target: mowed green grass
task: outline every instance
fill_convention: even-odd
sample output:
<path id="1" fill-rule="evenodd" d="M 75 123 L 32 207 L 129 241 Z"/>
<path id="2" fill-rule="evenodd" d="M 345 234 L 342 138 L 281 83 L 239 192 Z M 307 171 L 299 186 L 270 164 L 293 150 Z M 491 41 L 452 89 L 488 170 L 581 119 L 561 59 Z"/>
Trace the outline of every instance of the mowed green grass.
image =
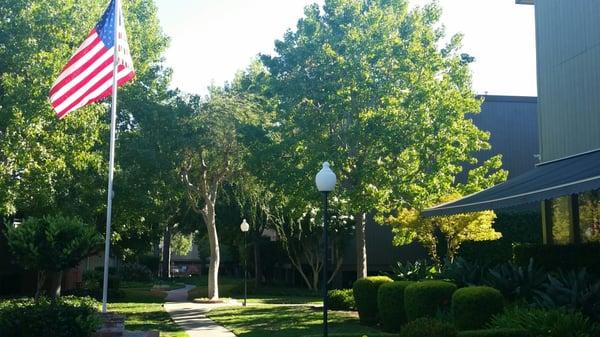
<path id="1" fill-rule="evenodd" d="M 215 321 L 229 329 L 238 336 L 249 337 L 293 337 L 322 336 L 322 312 L 320 308 L 314 308 L 310 306 L 302 305 L 291 306 L 271 304 L 257 304 L 250 302 L 247 307 L 238 307 L 214 309 L 209 312 L 208 316 Z M 359 324 L 357 315 L 353 312 L 345 312 L 331 311 L 329 315 L 329 335 L 339 337 L 360 337 L 364 336 L 373 337 L 398 336 L 393 334 L 384 333 L 377 329 Z"/>
<path id="2" fill-rule="evenodd" d="M 148 288 L 126 288 L 122 289 L 124 293 L 125 297 L 108 305 L 108 310 L 126 316 L 125 327 L 128 330 L 140 330 L 145 331 L 152 330 L 159 331 L 161 337 L 187 337 L 188 335 L 172 321 L 169 315 L 164 309 L 163 305 L 166 294 L 164 292 L 152 291 Z"/>

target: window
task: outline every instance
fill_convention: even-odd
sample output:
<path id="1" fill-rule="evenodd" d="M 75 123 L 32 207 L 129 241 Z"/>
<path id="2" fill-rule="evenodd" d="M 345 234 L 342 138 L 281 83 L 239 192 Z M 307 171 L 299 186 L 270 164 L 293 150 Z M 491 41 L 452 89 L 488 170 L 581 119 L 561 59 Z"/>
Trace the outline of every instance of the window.
<path id="1" fill-rule="evenodd" d="M 596 190 L 594 191 L 586 192 L 579 195 L 580 233 L 582 242 L 587 242 L 600 241 L 600 190 Z"/>

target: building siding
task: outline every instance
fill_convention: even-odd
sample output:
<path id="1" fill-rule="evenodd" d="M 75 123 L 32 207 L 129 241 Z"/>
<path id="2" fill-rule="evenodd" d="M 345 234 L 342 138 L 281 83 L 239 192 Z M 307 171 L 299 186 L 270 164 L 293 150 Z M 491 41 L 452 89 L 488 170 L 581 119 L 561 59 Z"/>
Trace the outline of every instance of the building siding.
<path id="1" fill-rule="evenodd" d="M 540 149 L 542 160 L 547 161 L 595 149 L 600 148 L 600 66 L 600 26 L 597 21 L 600 16 L 600 0 L 553 0 L 551 1 L 537 1 L 535 5 L 538 90 L 538 104 L 540 135 Z"/>
<path id="2" fill-rule="evenodd" d="M 503 158 L 503 168 L 509 171 L 509 178 L 513 178 L 534 168 L 535 164 L 539 162 L 536 156 L 539 152 L 538 122 L 537 111 L 537 97 L 503 96 L 483 96 L 484 101 L 482 104 L 480 113 L 471 117 L 477 127 L 490 133 L 490 139 L 491 149 L 487 151 L 481 151 L 476 156 L 480 164 L 496 154 L 501 154 Z"/>

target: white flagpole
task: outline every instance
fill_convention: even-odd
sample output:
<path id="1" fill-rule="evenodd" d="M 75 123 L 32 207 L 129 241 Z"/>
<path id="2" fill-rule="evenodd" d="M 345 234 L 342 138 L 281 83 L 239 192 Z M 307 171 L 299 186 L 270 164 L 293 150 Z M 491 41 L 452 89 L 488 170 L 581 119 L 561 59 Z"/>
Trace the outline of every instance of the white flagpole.
<path id="1" fill-rule="evenodd" d="M 102 312 L 106 314 L 107 308 L 108 283 L 109 267 L 111 220 L 113 192 L 113 179 L 114 167 L 115 145 L 116 123 L 117 99 L 117 87 L 118 83 L 117 79 L 118 67 L 118 44 L 119 42 L 118 31 L 120 16 L 120 0 L 115 0 L 114 19 L 114 45 L 113 80 L 112 93 L 111 116 L 110 144 L 109 161 L 108 186 L 106 224 L 105 248 L 104 253 L 104 267 L 103 282 L 102 305 Z"/>

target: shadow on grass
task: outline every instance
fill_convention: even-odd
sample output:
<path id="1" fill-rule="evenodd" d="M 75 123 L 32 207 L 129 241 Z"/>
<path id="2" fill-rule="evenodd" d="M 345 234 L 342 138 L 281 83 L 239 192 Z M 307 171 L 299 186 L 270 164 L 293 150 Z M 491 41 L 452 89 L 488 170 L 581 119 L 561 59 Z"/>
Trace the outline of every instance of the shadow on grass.
<path id="1" fill-rule="evenodd" d="M 209 317 L 233 331 L 237 336 L 252 337 L 266 336 L 273 337 L 320 336 L 322 331 L 322 315 L 320 311 L 316 311 L 308 307 L 300 306 L 262 305 L 243 307 L 215 309 L 209 313 Z M 374 328 L 360 325 L 352 313 L 331 312 L 329 323 L 330 336 L 395 336 L 384 333 Z"/>

